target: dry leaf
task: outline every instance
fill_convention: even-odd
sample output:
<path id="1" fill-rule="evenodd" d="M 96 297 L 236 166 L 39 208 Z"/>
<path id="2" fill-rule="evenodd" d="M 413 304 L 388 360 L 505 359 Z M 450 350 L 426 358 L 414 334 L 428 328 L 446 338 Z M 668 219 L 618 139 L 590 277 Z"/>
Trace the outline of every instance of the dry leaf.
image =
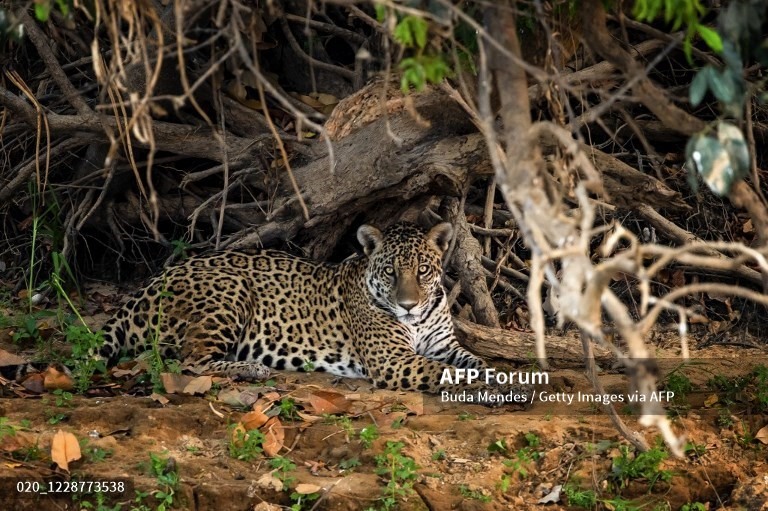
<path id="1" fill-rule="evenodd" d="M 715 334 L 721 333 L 727 330 L 731 325 L 731 323 L 726 321 L 712 321 L 708 324 L 707 329 L 710 333 Z"/>
<path id="2" fill-rule="evenodd" d="M 765 426 L 762 428 L 756 433 L 755 438 L 764 444 L 768 444 L 768 426 Z"/>
<path id="3" fill-rule="evenodd" d="M 318 101 L 321 105 L 326 106 L 335 105 L 339 102 L 338 98 L 330 94 L 324 93 L 312 93 L 311 96 Z"/>
<path id="4" fill-rule="evenodd" d="M 237 423 L 232 429 L 230 435 L 230 442 L 237 447 L 242 447 L 244 440 L 247 439 L 247 432 L 245 428 L 242 423 Z"/>
<path id="5" fill-rule="evenodd" d="M 260 502 L 254 507 L 252 511 L 281 511 L 283 508 L 279 506 L 271 504 L 267 502 Z"/>
<path id="6" fill-rule="evenodd" d="M 305 413 L 300 411 L 296 411 L 297 416 L 302 419 L 302 420 L 307 422 L 312 423 L 322 420 L 322 417 L 317 416 Z"/>
<path id="7" fill-rule="evenodd" d="M 14 434 L 4 434 L 0 440 L 0 451 L 7 452 L 13 452 L 35 446 L 38 442 L 32 433 L 20 431 L 14 431 Z"/>
<path id="8" fill-rule="evenodd" d="M 276 456 L 282 448 L 284 444 L 285 434 L 282 424 L 277 417 L 272 417 L 263 427 L 261 430 L 265 437 L 262 446 L 265 454 L 271 457 Z"/>
<path id="9" fill-rule="evenodd" d="M 234 388 L 229 388 L 219 392 L 217 395 L 217 400 L 227 405 L 235 407 L 239 407 L 244 405 L 240 398 L 241 393 L 238 389 Z"/>
<path id="10" fill-rule="evenodd" d="M 305 461 L 303 466 L 307 467 L 312 475 L 317 475 L 320 470 L 326 466 L 323 461 Z"/>
<path id="11" fill-rule="evenodd" d="M 205 376 L 194 377 L 184 388 L 182 393 L 190 395 L 199 394 L 203 394 L 207 392 L 211 389 L 212 385 L 212 376 Z"/>
<path id="12" fill-rule="evenodd" d="M 684 270 L 678 269 L 672 273 L 671 281 L 673 286 L 677 288 L 685 286 L 685 275 Z"/>
<path id="13" fill-rule="evenodd" d="M 227 87 L 227 93 L 232 97 L 239 101 L 244 100 L 247 96 L 247 92 L 244 85 L 238 80 L 232 80 Z"/>
<path id="14" fill-rule="evenodd" d="M 169 373 L 161 373 L 161 381 L 166 392 L 170 394 L 182 393 L 185 387 L 195 378 L 191 376 Z"/>
<path id="15" fill-rule="evenodd" d="M 243 425 L 247 431 L 261 428 L 264 425 L 269 421 L 269 417 L 261 411 L 255 410 L 244 414 L 240 421 Z"/>
<path id="16" fill-rule="evenodd" d="M 260 477 L 257 481 L 257 485 L 262 488 L 267 489 L 273 489 L 278 492 L 283 491 L 283 482 L 275 477 L 273 473 L 269 472 Z"/>
<path id="17" fill-rule="evenodd" d="M 0 349 L 0 367 L 13 366 L 17 366 L 27 364 L 28 362 L 27 360 L 7 351 Z"/>
<path id="18" fill-rule="evenodd" d="M 163 386 L 167 393 L 172 394 L 186 394 L 190 395 L 207 392 L 212 387 L 212 378 L 209 376 L 197 376 L 197 377 L 185 375 L 169 373 L 161 373 L 161 378 Z"/>
<path id="19" fill-rule="evenodd" d="M 163 405 L 165 405 L 169 403 L 169 399 L 164 396 L 160 394 L 156 393 L 152 393 L 150 396 L 151 399 Z"/>
<path id="20" fill-rule="evenodd" d="M 707 324 L 711 321 L 706 316 L 699 314 L 694 313 L 689 316 L 688 320 L 690 324 Z"/>
<path id="21" fill-rule="evenodd" d="M 31 392 L 37 393 L 41 393 L 45 392 L 44 383 L 44 379 L 43 375 L 39 373 L 36 373 L 31 375 L 22 382 L 22 386 L 26 389 Z"/>
<path id="22" fill-rule="evenodd" d="M 319 111 L 324 105 L 319 101 L 312 97 L 305 95 L 297 94 L 293 96 L 303 103 Z"/>
<path id="23" fill-rule="evenodd" d="M 271 391 L 273 392 L 268 392 L 263 395 L 263 398 L 271 402 L 277 401 L 281 399 L 281 395 L 277 392 Z"/>
<path id="24" fill-rule="evenodd" d="M 131 369 L 114 369 L 111 375 L 116 378 L 121 378 L 127 376 L 134 376 L 134 371 Z"/>
<path id="25" fill-rule="evenodd" d="M 44 378 L 44 388 L 49 391 L 54 390 L 63 390 L 68 391 L 74 389 L 74 382 L 70 376 L 58 370 L 54 366 L 49 366 L 43 374 Z"/>
<path id="26" fill-rule="evenodd" d="M 314 484 L 301 483 L 297 484 L 293 491 L 297 493 L 302 495 L 306 495 L 320 492 L 322 489 L 322 487 Z"/>
<path id="27" fill-rule="evenodd" d="M 241 403 L 246 407 L 250 407 L 256 402 L 257 402 L 262 393 L 261 391 L 253 389 L 247 389 L 240 392 L 238 398 Z"/>
<path id="28" fill-rule="evenodd" d="M 60 430 L 53 437 L 51 449 L 51 460 L 58 465 L 62 470 L 69 471 L 69 462 L 77 460 L 81 458 L 81 452 L 79 443 L 74 434 Z"/>
<path id="29" fill-rule="evenodd" d="M 704 406 L 707 407 L 711 407 L 718 402 L 719 398 L 716 394 L 713 394 L 706 398 L 704 402 Z"/>
<path id="30" fill-rule="evenodd" d="M 328 391 L 320 391 L 318 390 L 311 393 L 308 399 L 315 413 L 319 415 L 328 414 L 336 414 L 343 413 L 349 410 L 352 404 L 345 396 L 339 393 Z"/>
<path id="31" fill-rule="evenodd" d="M 274 402 L 280 399 L 279 393 L 275 392 L 269 392 L 252 404 L 252 409 L 255 411 L 260 411 L 266 413 L 272 406 Z"/>

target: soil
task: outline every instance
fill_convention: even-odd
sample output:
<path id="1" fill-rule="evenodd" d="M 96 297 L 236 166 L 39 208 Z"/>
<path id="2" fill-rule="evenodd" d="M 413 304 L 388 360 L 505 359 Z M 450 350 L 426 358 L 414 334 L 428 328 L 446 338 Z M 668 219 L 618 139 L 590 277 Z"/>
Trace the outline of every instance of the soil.
<path id="1" fill-rule="evenodd" d="M 678 509 L 693 502 L 703 505 L 686 509 L 768 509 L 768 463 L 766 459 L 766 415 L 754 412 L 755 397 L 751 390 L 725 395 L 704 385 L 713 375 L 742 376 L 766 354 L 762 349 L 711 347 L 692 351 L 698 360 L 681 371 L 674 342 L 657 342 L 657 355 L 666 374 L 676 368 L 692 382 L 694 390 L 668 408 L 676 431 L 697 447 L 683 459 L 665 458 L 657 468 L 628 477 L 617 462 L 628 443 L 619 436 L 605 415 L 593 404 L 554 405 L 538 402 L 527 412 L 469 404 L 444 404 L 438 396 L 376 390 L 364 381 L 334 378 L 324 374 L 278 373 L 268 387 L 213 378 L 212 388 L 190 395 L 179 393 L 153 394 L 146 374 L 129 365 L 95 382 L 85 395 L 63 395 L 2 379 L 0 390 L 0 509 L 10 510 L 108 509 L 122 503 L 120 509 L 162 509 L 165 476 L 178 474 L 179 481 L 171 497 L 173 508 L 192 510 L 286 510 L 300 498 L 305 501 L 294 509 L 343 510 L 384 509 L 390 475 L 379 470 L 389 442 L 401 442 L 398 481 L 412 481 L 413 491 L 404 490 L 391 510 L 433 510 L 578 509 L 557 486 L 568 485 L 569 491 L 591 490 L 597 499 L 593 509 Z M 264 452 L 249 460 L 233 458 L 232 446 L 242 447 L 243 435 L 238 436 L 236 425 L 260 418 L 253 408 L 274 419 L 258 426 L 273 442 L 269 448 L 296 465 L 287 472 L 275 471 Z M 31 483 L 69 480 L 125 482 L 126 492 L 109 496 L 100 505 L 95 495 L 80 495 L 78 501 L 35 488 Z M 52 461 L 51 448 L 58 430 L 73 433 L 82 446 L 82 458 L 69 463 L 69 473 Z M 579 368 L 552 368 L 549 390 L 573 394 L 592 390 Z M 625 377 L 606 368 L 601 377 L 608 392 L 626 393 Z M 626 406 L 617 406 L 631 430 L 641 431 L 651 446 L 658 442 L 658 432 L 641 428 Z M 14 329 L 6 328 L 0 338 L 0 349 L 21 351 L 9 338 Z M 379 435 L 367 447 L 361 439 L 360 431 L 374 424 Z M 407 469 L 408 457 L 416 463 L 415 472 Z M 136 492 L 148 494 L 139 504 Z M 282 406 L 290 397 L 296 407 Z M 320 496 L 307 502 L 306 495 Z"/>

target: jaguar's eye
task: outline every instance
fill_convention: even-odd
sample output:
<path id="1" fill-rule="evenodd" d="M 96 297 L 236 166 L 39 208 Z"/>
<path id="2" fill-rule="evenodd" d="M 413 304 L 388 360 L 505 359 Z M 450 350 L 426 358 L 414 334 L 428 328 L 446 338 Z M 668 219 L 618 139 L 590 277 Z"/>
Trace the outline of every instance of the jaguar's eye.
<path id="1" fill-rule="evenodd" d="M 429 265 L 425 264 L 423 264 L 419 266 L 418 271 L 419 275 L 425 275 L 429 273 L 430 269 Z"/>
<path id="2" fill-rule="evenodd" d="M 385 274 L 390 276 L 394 275 L 395 271 L 393 267 L 391 266 L 387 266 L 385 267 L 384 268 L 384 272 Z"/>

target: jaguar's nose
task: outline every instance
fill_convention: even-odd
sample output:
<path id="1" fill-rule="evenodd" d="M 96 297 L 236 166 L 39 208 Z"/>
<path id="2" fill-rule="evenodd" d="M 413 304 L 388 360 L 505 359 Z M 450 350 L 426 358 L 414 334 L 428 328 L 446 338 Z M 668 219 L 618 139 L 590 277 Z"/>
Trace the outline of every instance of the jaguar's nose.
<path id="1" fill-rule="evenodd" d="M 419 301 L 407 298 L 405 299 L 398 300 L 398 305 L 402 308 L 407 312 L 409 312 L 419 303 L 417 302 Z"/>

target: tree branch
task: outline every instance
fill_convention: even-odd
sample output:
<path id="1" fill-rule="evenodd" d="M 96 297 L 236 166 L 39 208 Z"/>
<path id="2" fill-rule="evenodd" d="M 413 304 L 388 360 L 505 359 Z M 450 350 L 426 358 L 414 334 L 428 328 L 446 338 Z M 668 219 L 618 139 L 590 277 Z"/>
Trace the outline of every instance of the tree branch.
<path id="1" fill-rule="evenodd" d="M 155 149 L 164 151 L 221 162 L 223 155 L 211 129 L 177 124 L 154 120 L 152 124 Z M 93 112 L 86 115 L 63 115 L 48 113 L 47 117 L 52 134 L 71 134 L 78 132 L 96 135 L 101 141 L 108 142 L 108 138 L 104 131 L 105 127 L 118 131 L 118 121 L 113 117 L 103 116 L 99 119 Z M 253 140 L 238 137 L 227 132 L 224 136 L 228 149 L 230 165 L 246 165 L 251 163 L 256 155 L 260 153 L 271 139 L 271 135 L 265 134 Z M 29 126 L 36 129 L 37 115 L 34 108 L 17 95 L 0 86 L 0 105 L 4 105 Z M 150 147 L 149 143 L 133 138 L 132 145 L 144 148 Z"/>
<path id="2" fill-rule="evenodd" d="M 27 6 L 19 8 L 16 12 L 16 15 L 26 29 L 30 39 L 35 46 L 39 55 L 45 64 L 52 77 L 59 87 L 67 100 L 77 111 L 80 115 L 87 115 L 93 113 L 91 109 L 69 80 L 56 58 L 48 44 L 48 39 L 36 23 L 27 12 Z"/>
<path id="3" fill-rule="evenodd" d="M 689 114 L 672 103 L 663 90 L 658 87 L 646 76 L 643 68 L 628 52 L 621 48 L 611 36 L 606 27 L 606 13 L 600 0 L 585 0 L 582 10 L 583 35 L 591 49 L 613 64 L 624 73 L 628 80 L 636 79 L 636 84 L 632 87 L 633 93 L 637 95 L 643 105 L 656 115 L 665 126 L 687 135 L 691 135 L 704 129 L 706 125 L 703 121 Z"/>

